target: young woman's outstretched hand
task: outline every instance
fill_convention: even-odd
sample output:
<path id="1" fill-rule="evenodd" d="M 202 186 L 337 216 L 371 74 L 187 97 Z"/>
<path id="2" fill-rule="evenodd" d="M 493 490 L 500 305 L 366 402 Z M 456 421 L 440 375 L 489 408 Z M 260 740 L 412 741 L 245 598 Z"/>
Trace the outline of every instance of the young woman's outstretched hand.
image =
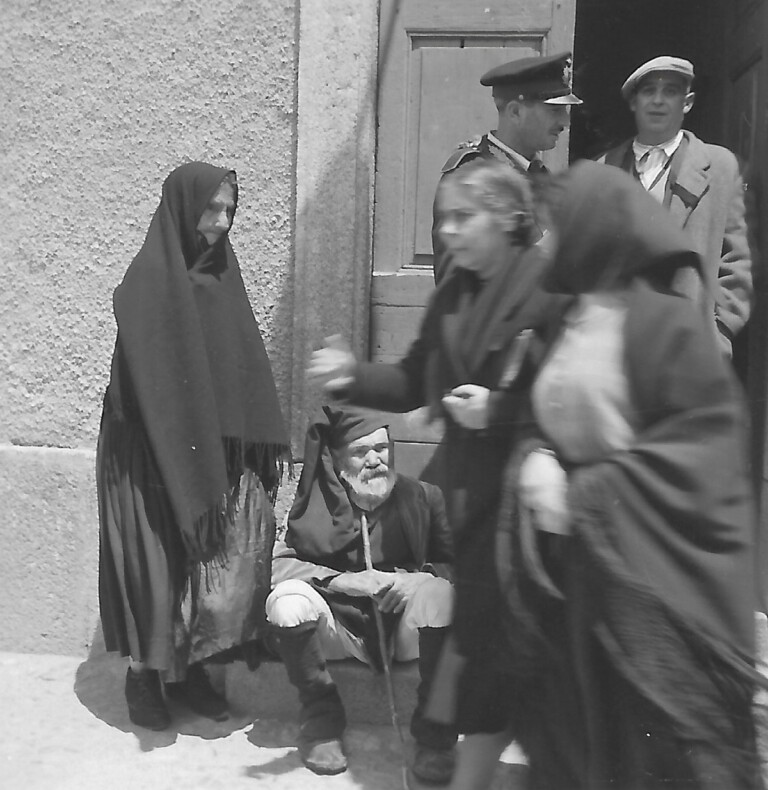
<path id="1" fill-rule="evenodd" d="M 490 392 L 487 388 L 473 384 L 463 384 L 454 388 L 442 398 L 443 404 L 455 421 L 463 427 L 472 430 L 482 430 L 488 426 L 488 404 Z"/>
<path id="2" fill-rule="evenodd" d="M 340 335 L 333 335 L 325 338 L 325 346 L 312 353 L 307 371 L 307 376 L 310 382 L 323 388 L 326 393 L 335 393 L 350 386 L 354 379 L 353 373 L 356 363 L 356 359 L 347 341 Z"/>

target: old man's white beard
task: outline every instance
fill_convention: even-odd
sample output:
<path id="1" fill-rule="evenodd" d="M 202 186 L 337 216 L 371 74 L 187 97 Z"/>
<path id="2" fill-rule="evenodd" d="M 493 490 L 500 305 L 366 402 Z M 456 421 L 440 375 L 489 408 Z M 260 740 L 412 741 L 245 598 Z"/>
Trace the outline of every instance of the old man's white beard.
<path id="1" fill-rule="evenodd" d="M 385 468 L 381 470 L 362 469 L 358 475 L 351 474 L 345 470 L 339 471 L 339 477 L 346 486 L 353 502 L 365 510 L 373 510 L 384 502 L 389 496 L 395 484 L 396 475 L 392 470 Z"/>

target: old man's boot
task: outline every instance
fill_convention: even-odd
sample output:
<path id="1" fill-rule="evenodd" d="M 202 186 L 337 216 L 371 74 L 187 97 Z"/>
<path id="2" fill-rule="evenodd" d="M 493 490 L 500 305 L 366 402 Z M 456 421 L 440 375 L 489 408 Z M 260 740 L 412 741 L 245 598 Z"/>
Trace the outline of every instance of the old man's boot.
<path id="1" fill-rule="evenodd" d="M 317 631 L 318 622 L 308 622 L 292 628 L 275 628 L 273 632 L 277 649 L 285 665 L 289 679 L 298 691 L 301 704 L 300 731 L 298 747 L 303 763 L 312 771 L 318 774 L 339 774 L 347 769 L 347 761 L 343 751 L 342 737 L 346 724 L 345 712 L 335 684 L 327 670 Z"/>
<path id="2" fill-rule="evenodd" d="M 416 742 L 416 748 L 411 769 L 414 775 L 424 784 L 443 785 L 451 781 L 455 765 L 455 747 L 457 740 L 457 732 L 452 726 L 431 721 L 423 716 L 432 682 L 448 628 L 437 628 L 425 627 L 419 629 L 419 665 L 420 681 L 417 693 L 417 705 L 411 721 L 411 732 Z"/>

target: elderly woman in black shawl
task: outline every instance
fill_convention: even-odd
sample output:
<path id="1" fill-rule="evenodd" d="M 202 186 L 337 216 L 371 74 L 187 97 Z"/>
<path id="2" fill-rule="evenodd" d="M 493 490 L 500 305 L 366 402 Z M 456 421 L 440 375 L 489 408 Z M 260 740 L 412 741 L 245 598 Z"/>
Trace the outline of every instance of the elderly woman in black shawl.
<path id="1" fill-rule="evenodd" d="M 524 723 L 515 702 L 518 694 L 504 671 L 500 614 L 501 604 L 494 563 L 494 538 L 503 468 L 520 434 L 532 368 L 520 362 L 543 341 L 539 333 L 548 317 L 562 307 L 562 298 L 543 293 L 538 286 L 545 257 L 534 232 L 531 191 L 526 179 L 501 163 L 478 160 L 444 177 L 437 194 L 438 230 L 451 253 L 453 263 L 430 300 L 418 337 L 400 363 L 388 365 L 357 362 L 339 338 L 314 355 L 309 371 L 329 392 L 362 406 L 400 412 L 427 405 L 433 418 L 445 422 L 444 438 L 431 465 L 430 480 L 441 486 L 454 535 L 456 604 L 453 631 L 457 655 L 442 665 L 459 667 L 455 714 L 458 730 L 466 735 L 453 783 L 461 788 L 479 764 L 492 766 L 505 744 Z M 444 671 L 437 685 L 449 688 Z"/>
<path id="2" fill-rule="evenodd" d="M 272 506 L 288 446 L 271 370 L 228 235 L 236 209 L 237 185 L 235 172 L 193 161 L 170 173 L 143 245 L 113 296 L 118 332 L 96 454 L 100 525 L 100 608 L 106 648 L 131 658 L 125 690 L 131 721 L 141 726 L 162 730 L 171 723 L 162 690 L 210 718 L 226 718 L 226 701 L 213 690 L 202 662 L 238 648 L 252 647 L 264 623 L 263 605 L 270 586 L 270 561 L 275 529 Z"/>
<path id="3" fill-rule="evenodd" d="M 498 562 L 509 619 L 509 671 L 526 683 L 530 724 L 522 738 L 529 757 L 531 786 L 541 790 L 662 789 L 732 790 L 762 788 L 751 711 L 752 693 L 758 678 L 752 667 L 755 596 L 755 520 L 746 466 L 744 409 L 738 386 L 719 349 L 705 308 L 674 292 L 675 277 L 686 267 L 699 268 L 699 258 L 659 205 L 622 172 L 593 163 L 581 163 L 565 176 L 554 214 L 558 246 L 543 284 L 552 291 L 575 296 L 532 387 L 533 410 L 545 440 L 519 448 L 508 469 L 500 523 Z"/>

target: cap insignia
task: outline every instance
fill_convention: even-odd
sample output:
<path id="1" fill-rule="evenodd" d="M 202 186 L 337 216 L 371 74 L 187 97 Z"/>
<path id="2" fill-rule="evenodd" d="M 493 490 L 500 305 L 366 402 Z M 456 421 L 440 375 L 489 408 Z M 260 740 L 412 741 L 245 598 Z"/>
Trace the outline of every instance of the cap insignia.
<path id="1" fill-rule="evenodd" d="M 482 135 L 477 136 L 461 142 L 458 144 L 457 149 L 461 150 L 471 148 L 477 148 L 480 144 L 482 140 Z"/>
<path id="2" fill-rule="evenodd" d="M 562 77 L 563 82 L 570 88 L 572 87 L 573 70 L 571 60 L 569 59 L 564 62 Z"/>

